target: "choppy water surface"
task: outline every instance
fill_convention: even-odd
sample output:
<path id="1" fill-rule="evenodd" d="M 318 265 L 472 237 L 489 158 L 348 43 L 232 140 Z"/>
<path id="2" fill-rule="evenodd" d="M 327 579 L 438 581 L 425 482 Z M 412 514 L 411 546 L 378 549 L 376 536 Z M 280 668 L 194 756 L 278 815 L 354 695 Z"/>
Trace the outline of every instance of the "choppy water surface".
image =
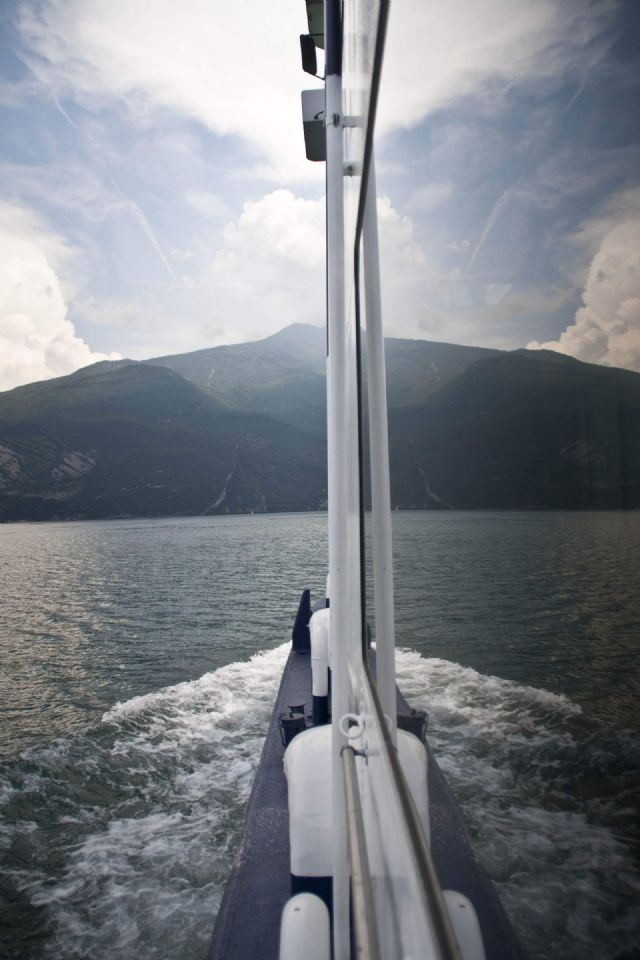
<path id="1" fill-rule="evenodd" d="M 202 958 L 241 827 L 243 811 L 284 659 L 297 597 L 304 585 L 321 592 L 326 570 L 325 516 L 301 515 L 10 526 L 0 528 L 2 625 L 0 822 L 2 957 L 16 958 Z M 529 957 L 631 958 L 640 950 L 637 870 L 638 680 L 640 516 L 626 514 L 423 514 L 396 514 L 399 680 L 412 702 L 429 709 L 431 742 L 464 810 L 478 852 L 496 880 Z"/>

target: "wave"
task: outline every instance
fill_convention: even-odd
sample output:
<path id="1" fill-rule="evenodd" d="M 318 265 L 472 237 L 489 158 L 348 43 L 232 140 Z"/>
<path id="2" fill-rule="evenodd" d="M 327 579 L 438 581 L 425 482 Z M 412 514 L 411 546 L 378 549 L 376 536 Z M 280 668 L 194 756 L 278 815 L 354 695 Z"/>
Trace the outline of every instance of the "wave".
<path id="1" fill-rule="evenodd" d="M 16 935 L 5 944 L 5 958 L 36 956 L 120 960 L 185 955 L 185 943 L 193 957 L 203 956 L 242 826 L 244 810 L 288 648 L 287 644 L 242 662 L 231 664 L 196 679 L 118 704 L 104 715 L 102 725 L 81 735 L 58 740 L 46 747 L 27 749 L 3 777 L 0 795 L 1 835 L 4 841 L 7 876 L 21 909 L 15 919 Z"/>
<path id="2" fill-rule="evenodd" d="M 640 878 L 629 842 L 637 841 L 631 821 L 637 808 L 637 773 L 640 757 L 640 739 L 636 734 L 594 720 L 567 697 L 478 672 L 454 663 L 403 650 L 397 653 L 398 683 L 412 705 L 429 711 L 428 737 L 440 764 L 460 804 L 477 853 L 496 884 L 527 954 L 541 958 L 598 956 L 605 959 L 631 955 L 640 945 L 637 899 L 640 892 Z"/>
<path id="3" fill-rule="evenodd" d="M 134 955 L 146 960 L 172 955 L 202 958 L 242 828 L 244 810 L 288 648 L 288 644 L 182 683 L 114 705 L 95 728 L 26 751 L 4 768 L 0 783 L 0 835 L 11 907 L 2 955 L 9 960 L 54 956 L 63 960 L 128 960 Z M 638 737 L 594 721 L 566 697 L 477 672 L 454 663 L 403 650 L 397 654 L 398 681 L 410 702 L 429 711 L 429 739 L 463 811 L 478 853 L 499 888 L 528 955 L 543 958 L 630 957 L 638 937 L 636 907 L 639 886 L 629 846 L 621 839 L 634 814 L 629 773 L 638 759 Z"/>

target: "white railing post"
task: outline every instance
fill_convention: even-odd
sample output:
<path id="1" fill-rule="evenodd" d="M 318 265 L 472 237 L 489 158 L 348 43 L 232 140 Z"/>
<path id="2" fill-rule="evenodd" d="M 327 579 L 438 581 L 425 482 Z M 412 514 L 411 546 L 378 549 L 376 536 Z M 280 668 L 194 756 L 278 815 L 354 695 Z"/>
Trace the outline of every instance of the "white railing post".
<path id="1" fill-rule="evenodd" d="M 346 466 L 349 457 L 346 412 L 348 394 L 345 295 L 342 92 L 342 32 L 340 0 L 324 0 L 325 65 L 326 189 L 327 271 L 328 380 L 327 402 L 328 430 L 329 571 L 330 585 L 332 672 L 332 717 L 333 923 L 334 960 L 349 960 L 349 879 L 343 773 L 341 754 L 345 739 L 337 723 L 349 710 L 348 631 L 349 619 L 348 590 L 350 581 L 348 539 L 349 481 Z"/>

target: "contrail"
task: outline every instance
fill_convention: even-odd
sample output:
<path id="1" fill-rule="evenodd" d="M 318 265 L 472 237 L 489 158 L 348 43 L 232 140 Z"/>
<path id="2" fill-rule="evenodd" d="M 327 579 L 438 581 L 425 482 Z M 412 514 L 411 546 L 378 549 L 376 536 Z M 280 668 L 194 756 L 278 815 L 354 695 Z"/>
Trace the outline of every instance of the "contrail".
<path id="1" fill-rule="evenodd" d="M 121 189 L 110 172 L 103 167 L 103 172 L 107 178 L 112 188 L 117 194 L 125 206 L 131 213 L 164 266 L 173 282 L 178 283 L 179 281 L 163 251 L 146 216 L 138 204 L 126 195 Z M 90 144 L 90 151 L 95 161 L 97 158 L 97 152 L 94 147 L 94 139 L 90 134 L 83 130 L 73 121 L 56 96 L 52 94 L 52 100 L 55 106 L 72 128 Z M 97 162 L 102 165 L 103 161 L 101 157 Z"/>
<path id="2" fill-rule="evenodd" d="M 486 242 L 494 227 L 502 215 L 503 209 L 511 198 L 516 192 L 519 185 L 525 176 L 526 168 L 511 186 L 504 190 L 494 205 L 490 212 L 479 239 L 471 255 L 465 272 L 469 273 L 477 256 Z"/>
<path id="3" fill-rule="evenodd" d="M 477 244 L 473 250 L 467 266 L 467 273 L 472 269 L 474 261 L 484 245 L 494 226 L 499 219 L 503 208 L 507 202 L 513 189 L 514 188 L 510 187 L 502 193 L 490 212 Z"/>
<path id="4" fill-rule="evenodd" d="M 108 175 L 113 187 L 133 215 L 158 256 L 164 265 L 170 277 L 175 283 L 179 282 L 169 262 L 163 252 L 149 222 L 141 208 L 132 200 L 123 193 L 110 175 Z"/>
<path id="5" fill-rule="evenodd" d="M 77 126 L 63 107 L 60 102 L 55 95 L 52 95 L 52 99 L 55 106 L 67 122 L 71 125 L 73 129 L 77 131 L 79 130 L 78 126 Z"/>
<path id="6" fill-rule="evenodd" d="M 586 74 L 582 78 L 578 87 L 563 110 L 562 115 L 566 114 L 583 92 L 586 86 Z"/>

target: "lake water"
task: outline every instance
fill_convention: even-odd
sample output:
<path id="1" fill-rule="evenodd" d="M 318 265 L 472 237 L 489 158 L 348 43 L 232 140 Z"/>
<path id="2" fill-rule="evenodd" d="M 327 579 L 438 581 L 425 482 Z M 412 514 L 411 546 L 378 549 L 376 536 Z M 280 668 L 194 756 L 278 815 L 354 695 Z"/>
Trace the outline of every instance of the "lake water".
<path id="1" fill-rule="evenodd" d="M 43 957 L 121 960 L 176 957 L 202 959 L 242 825 L 243 814 L 282 667 L 299 594 L 305 586 L 322 594 L 326 572 L 326 515 L 304 514 L 0 526 L 0 717 L 0 855 L 4 863 L 0 883 L 1 955 L 9 960 Z M 529 957 L 629 959 L 640 953 L 638 798 L 640 743 L 640 668 L 636 655 L 640 633 L 640 514 L 615 513 L 436 513 L 395 513 L 399 682 L 411 702 L 428 710 L 430 740 L 461 804 L 479 855 L 493 876 Z"/>

